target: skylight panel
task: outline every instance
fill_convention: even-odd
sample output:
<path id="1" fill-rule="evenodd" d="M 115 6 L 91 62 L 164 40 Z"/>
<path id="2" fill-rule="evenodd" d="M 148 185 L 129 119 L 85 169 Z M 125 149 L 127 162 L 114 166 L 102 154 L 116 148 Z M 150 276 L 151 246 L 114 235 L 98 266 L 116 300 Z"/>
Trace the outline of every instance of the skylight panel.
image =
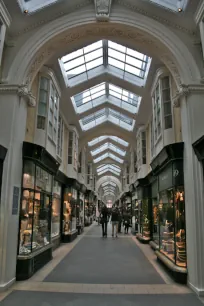
<path id="1" fill-rule="evenodd" d="M 85 117 L 79 120 L 82 130 L 86 131 L 96 126 L 105 122 L 108 121 L 120 127 L 129 131 L 130 131 L 134 130 L 135 120 L 121 113 L 109 108 L 105 108 L 103 109 Z"/>
<path id="2" fill-rule="evenodd" d="M 110 158 L 116 161 L 117 162 L 122 164 L 123 162 L 124 161 L 120 158 L 109 152 L 107 152 L 102 155 L 93 160 L 94 163 L 97 163 L 101 161 L 102 160 L 107 159 L 105 158 Z"/>
<path id="3" fill-rule="evenodd" d="M 108 182 L 104 182 L 102 185 L 102 187 L 103 187 L 109 184 L 116 187 L 116 183 L 115 183 L 111 181 L 106 181 Z"/>
<path id="4" fill-rule="evenodd" d="M 59 1 L 57 0 L 24 0 L 17 0 L 18 3 L 23 13 L 24 13 L 26 10 L 28 14 L 31 14 L 37 11 L 55 3 Z"/>
<path id="5" fill-rule="evenodd" d="M 64 56 L 61 60 L 63 64 L 64 70 L 66 73 L 67 77 L 69 81 L 77 82 L 88 80 L 90 77 L 90 70 L 93 70 L 97 71 L 97 68 L 103 65 L 103 44 L 102 40 L 96 42 L 81 49 L 75 51 L 69 54 Z"/>
<path id="6" fill-rule="evenodd" d="M 97 172 L 103 171 L 105 169 L 109 169 L 109 168 L 119 173 L 121 172 L 121 168 L 118 166 L 114 164 L 104 164 L 98 167 L 97 168 Z"/>
<path id="7" fill-rule="evenodd" d="M 147 69 L 148 71 L 149 69 L 149 64 L 151 60 L 148 56 L 143 54 L 139 52 L 121 45 L 111 41 L 108 41 L 108 64 L 116 69 L 115 73 L 119 72 L 121 77 L 124 79 L 130 79 L 135 76 L 138 78 L 145 79 Z"/>
<path id="8" fill-rule="evenodd" d="M 109 103 L 126 110 L 127 111 L 136 114 L 138 111 L 141 100 L 141 97 L 134 94 L 117 86 L 111 84 L 105 83 L 101 83 L 82 92 L 72 97 L 71 98 L 76 113 L 80 114 L 85 112 L 88 110 L 98 106 L 105 103 Z"/>
<path id="9" fill-rule="evenodd" d="M 121 176 L 119 175 L 121 174 L 109 168 L 105 169 L 102 171 L 97 172 L 98 176 L 99 176 L 105 173 L 110 172 L 115 175 L 117 176 Z"/>
<path id="10" fill-rule="evenodd" d="M 118 154 L 124 157 L 126 155 L 126 151 L 121 149 L 120 148 L 116 146 L 111 143 L 107 143 L 109 142 L 106 143 L 92 151 L 91 150 L 91 155 L 94 156 L 108 149 L 109 149 Z"/>
<path id="11" fill-rule="evenodd" d="M 107 139 L 113 140 L 113 141 L 118 143 L 123 146 L 128 147 L 129 143 L 120 138 L 116 136 L 111 136 L 107 135 L 105 136 L 101 136 L 93 139 L 92 141 L 88 142 L 88 146 L 92 146 L 96 145 L 96 144 L 101 142 Z"/>
<path id="12" fill-rule="evenodd" d="M 148 1 L 160 6 L 162 6 L 164 8 L 171 10 L 175 12 L 179 12 L 183 11 L 186 7 L 188 2 L 188 0 L 146 0 L 144 1 Z"/>

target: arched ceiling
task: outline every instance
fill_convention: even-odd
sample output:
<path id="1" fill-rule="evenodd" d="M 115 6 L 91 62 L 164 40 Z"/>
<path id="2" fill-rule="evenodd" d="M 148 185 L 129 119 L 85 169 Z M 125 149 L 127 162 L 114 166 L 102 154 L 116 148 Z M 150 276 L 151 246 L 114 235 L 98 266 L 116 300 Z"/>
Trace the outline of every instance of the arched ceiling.
<path id="1" fill-rule="evenodd" d="M 135 148 L 135 140 L 137 128 L 146 123 L 151 111 L 151 103 L 150 90 L 153 76 L 157 68 L 165 64 L 170 71 L 179 90 L 181 84 L 200 79 L 200 70 L 196 63 L 196 57 L 192 55 L 179 36 L 166 26 L 153 18 L 143 15 L 141 10 L 137 12 L 121 10 L 117 5 L 111 14 L 109 23 L 97 23 L 95 19 L 95 13 L 92 1 L 88 1 L 88 7 L 74 12 L 57 17 L 50 22 L 45 23 L 39 30 L 37 26 L 33 28 L 31 37 L 22 31 L 22 26 L 18 22 L 16 26 L 21 34 L 17 34 L 15 28 L 10 30 L 16 38 L 17 43 L 6 58 L 3 73 L 3 79 L 12 84 L 26 84 L 29 90 L 39 70 L 45 65 L 51 68 L 56 75 L 62 91 L 61 108 L 68 122 L 75 125 L 78 129 L 80 138 L 79 143 L 80 148 L 87 146 L 90 160 L 94 162 L 95 170 L 100 174 L 96 183 L 96 190 L 101 189 L 105 197 L 114 199 L 115 194 L 122 191 L 120 176 L 124 162 L 129 158 L 130 147 Z M 48 0 L 43 3 L 49 6 L 44 11 L 42 1 L 36 0 L 25 1 L 19 0 L 18 3 L 22 11 L 27 10 L 27 22 L 31 25 L 31 20 L 37 19 L 44 13 L 57 11 L 59 7 L 69 9 L 75 5 L 73 1 L 66 1 Z M 169 16 L 169 10 L 177 14 L 180 4 L 183 10 L 187 8 L 188 0 L 159 0 L 138 0 L 138 6 L 144 6 L 147 10 L 157 10 L 158 15 L 162 12 Z M 22 19 L 21 24 L 26 24 L 25 19 L 15 2 L 16 14 L 14 20 L 21 14 Z M 5 4 L 12 13 L 14 9 L 11 5 L 12 0 L 7 0 Z M 95 139 L 102 136 L 112 136 L 103 140 Z M 126 142 L 126 147 L 122 141 L 117 142 L 116 137 Z M 91 147 L 87 142 L 95 142 Z M 14 50 L 16 54 L 11 61 Z M 161 7 L 157 7 L 160 2 Z"/>

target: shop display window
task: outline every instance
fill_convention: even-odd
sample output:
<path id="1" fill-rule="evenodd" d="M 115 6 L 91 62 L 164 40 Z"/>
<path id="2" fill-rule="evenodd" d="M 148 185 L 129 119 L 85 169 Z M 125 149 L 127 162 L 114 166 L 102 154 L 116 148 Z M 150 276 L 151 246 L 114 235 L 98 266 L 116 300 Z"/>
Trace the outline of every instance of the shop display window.
<path id="1" fill-rule="evenodd" d="M 60 223 L 61 205 L 61 184 L 54 180 L 53 186 L 53 190 L 52 207 L 52 214 L 51 231 L 51 236 L 52 238 L 56 237 L 60 235 Z"/>
<path id="2" fill-rule="evenodd" d="M 47 193 L 46 190 L 47 182 L 50 181 L 49 184 L 51 184 L 52 180 L 52 176 L 48 173 L 42 169 L 44 174 L 41 180 L 41 187 L 39 184 L 37 178 L 37 167 L 40 168 L 36 164 L 29 160 L 24 162 L 23 177 L 23 184 L 21 200 L 20 219 L 19 246 L 19 255 L 28 255 L 37 250 L 49 244 L 50 243 L 51 211 L 51 194 Z M 43 183 L 43 179 L 45 180 Z"/>
<path id="3" fill-rule="evenodd" d="M 148 199 L 143 199 L 141 202 L 141 218 L 142 236 L 146 238 L 150 238 L 150 225 L 149 208 L 149 203 Z"/>
<path id="4" fill-rule="evenodd" d="M 72 231 L 76 230 L 76 209 L 77 195 L 77 191 L 71 188 L 66 188 L 65 191 L 64 195 L 63 212 L 63 232 L 65 235 L 70 234 Z"/>
<path id="5" fill-rule="evenodd" d="M 185 227 L 185 211 L 184 192 L 183 188 L 179 188 L 175 189 L 172 188 L 159 193 L 159 216 L 160 238 L 160 251 L 176 264 L 179 266 L 186 267 L 186 250 Z"/>
<path id="6" fill-rule="evenodd" d="M 152 223 L 153 228 L 152 231 L 153 235 L 153 239 L 155 243 L 159 245 L 159 213 L 158 202 L 157 198 L 153 198 L 152 201 L 153 215 L 152 213 L 153 217 L 153 225 Z"/>
<path id="7" fill-rule="evenodd" d="M 77 225 L 82 226 L 84 225 L 84 196 L 81 192 L 80 194 L 80 198 L 78 203 L 77 204 L 76 212 L 77 218 Z"/>

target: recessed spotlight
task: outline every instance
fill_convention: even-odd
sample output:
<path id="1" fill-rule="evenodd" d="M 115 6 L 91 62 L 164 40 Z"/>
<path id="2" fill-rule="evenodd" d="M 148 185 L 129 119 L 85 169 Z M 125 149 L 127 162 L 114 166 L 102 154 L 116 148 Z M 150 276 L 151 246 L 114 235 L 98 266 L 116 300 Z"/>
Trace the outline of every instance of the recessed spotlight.
<path id="1" fill-rule="evenodd" d="M 24 14 L 28 14 L 28 10 L 24 10 Z"/>
<path id="2" fill-rule="evenodd" d="M 178 12 L 182 12 L 182 8 L 178 8 Z"/>

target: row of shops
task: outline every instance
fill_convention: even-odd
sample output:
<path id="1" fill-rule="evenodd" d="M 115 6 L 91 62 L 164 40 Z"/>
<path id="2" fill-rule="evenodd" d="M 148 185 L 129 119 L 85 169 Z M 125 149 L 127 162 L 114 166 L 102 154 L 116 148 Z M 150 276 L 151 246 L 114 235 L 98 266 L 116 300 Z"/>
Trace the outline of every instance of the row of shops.
<path id="1" fill-rule="evenodd" d="M 30 143 L 24 142 L 23 147 L 23 164 L 22 187 L 20 208 L 19 231 L 19 237 L 16 276 L 17 280 L 24 280 L 32 276 L 35 272 L 52 259 L 52 252 L 62 243 L 72 242 L 77 236 L 83 232 L 84 226 L 88 226 L 92 223 L 95 212 L 97 199 L 93 192 L 87 189 L 85 185 L 81 184 L 76 180 L 65 176 L 59 169 L 59 164 L 43 147 Z"/>
<path id="2" fill-rule="evenodd" d="M 166 146 L 156 158 L 151 163 L 152 172 L 146 177 L 142 179 L 138 179 L 135 183 L 130 186 L 130 191 L 123 195 L 122 201 L 131 212 L 132 218 L 132 230 L 140 242 L 144 243 L 149 243 L 154 250 L 159 261 L 164 264 L 178 282 L 185 283 L 187 278 L 186 238 L 185 209 L 184 177 L 183 172 L 183 155 L 184 143 L 177 143 Z"/>

